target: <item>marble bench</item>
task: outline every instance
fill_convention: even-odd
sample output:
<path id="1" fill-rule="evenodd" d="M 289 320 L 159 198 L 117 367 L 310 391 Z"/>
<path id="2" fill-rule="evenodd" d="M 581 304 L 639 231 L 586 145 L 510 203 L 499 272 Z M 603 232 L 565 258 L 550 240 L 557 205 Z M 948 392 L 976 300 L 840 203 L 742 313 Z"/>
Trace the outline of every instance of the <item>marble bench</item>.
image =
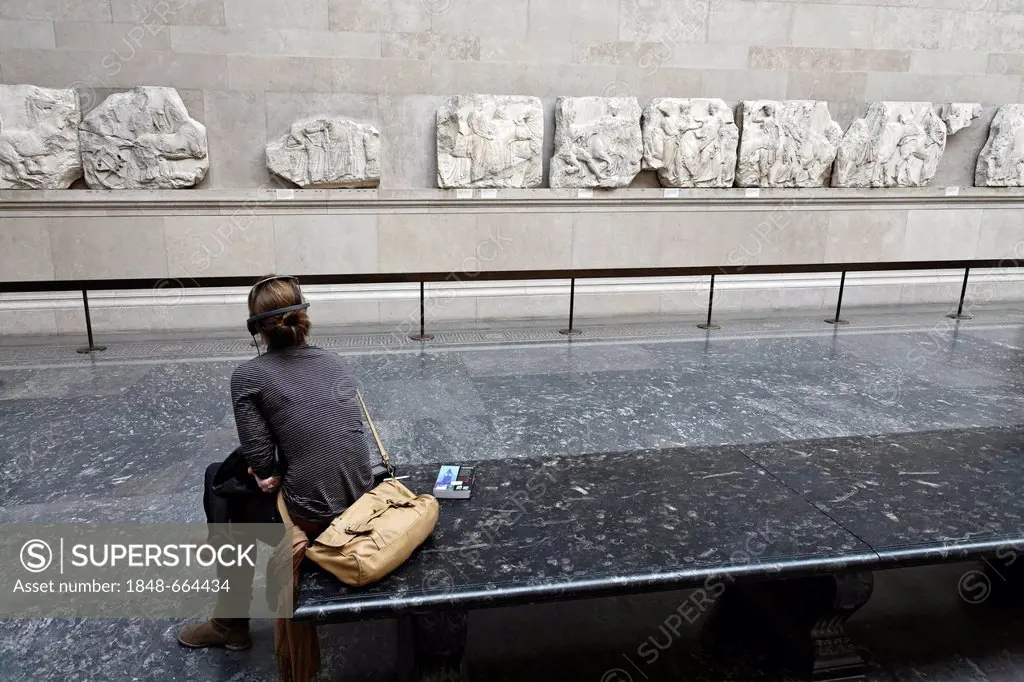
<path id="1" fill-rule="evenodd" d="M 711 644 L 727 648 L 731 643 L 782 651 L 815 679 L 856 678 L 864 664 L 844 630 L 844 622 L 869 599 L 873 585 L 872 570 L 997 556 L 1002 548 L 1024 545 L 1024 503 L 1016 494 L 1024 482 L 1024 429 L 1017 427 L 696 448 L 680 448 L 556 458 L 525 458 L 486 462 L 477 469 L 477 487 L 469 501 L 442 501 L 441 520 L 433 536 L 402 568 L 379 584 L 363 589 L 347 588 L 311 564 L 303 573 L 294 618 L 321 624 L 376 618 L 398 618 L 404 679 L 460 679 L 469 610 L 683 588 L 695 590 L 679 609 L 680 623 L 709 615 L 703 628 Z M 413 490 L 428 490 L 438 470 L 434 465 L 406 470 Z"/>

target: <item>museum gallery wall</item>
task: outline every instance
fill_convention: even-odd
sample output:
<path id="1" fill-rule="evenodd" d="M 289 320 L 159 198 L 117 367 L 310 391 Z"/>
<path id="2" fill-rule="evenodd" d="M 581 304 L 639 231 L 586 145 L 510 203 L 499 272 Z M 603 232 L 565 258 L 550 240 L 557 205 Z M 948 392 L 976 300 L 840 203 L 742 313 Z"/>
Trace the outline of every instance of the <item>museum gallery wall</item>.
<path id="1" fill-rule="evenodd" d="M 633 97 L 559 97 L 554 104 L 554 148 L 550 159 L 548 186 L 554 188 L 625 188 L 644 169 L 655 170 L 661 186 L 681 188 L 771 187 L 903 188 L 927 186 L 941 162 L 947 139 L 969 125 L 981 112 L 980 103 L 872 102 L 844 133 L 822 100 L 747 100 L 734 110 L 721 99 L 659 97 L 643 105 Z M 0 84 L 0 189 L 65 189 L 82 178 L 89 189 L 184 189 L 200 184 L 210 167 L 206 127 L 192 117 L 174 88 L 145 86 L 110 95 L 83 118 L 76 90 Z M 544 109 L 539 97 L 465 94 L 449 97 L 436 113 L 437 186 L 441 188 L 535 188 L 543 186 Z M 310 112 L 265 147 L 268 170 L 301 188 L 359 188 L 379 186 L 381 135 L 374 123 L 349 120 L 337 112 Z M 975 185 L 991 187 L 1024 187 L 1024 104 L 1006 104 L 998 110 L 976 163 Z"/>

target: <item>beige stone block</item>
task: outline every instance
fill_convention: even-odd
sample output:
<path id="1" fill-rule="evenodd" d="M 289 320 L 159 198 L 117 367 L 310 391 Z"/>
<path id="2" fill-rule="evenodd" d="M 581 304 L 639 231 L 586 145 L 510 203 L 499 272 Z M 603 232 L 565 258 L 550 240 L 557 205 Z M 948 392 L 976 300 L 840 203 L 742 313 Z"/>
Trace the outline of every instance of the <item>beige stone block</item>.
<path id="1" fill-rule="evenodd" d="M 591 293 L 576 292 L 574 313 L 577 321 L 586 320 L 597 320 L 614 316 L 635 315 L 649 315 L 656 314 L 660 311 L 661 303 L 661 295 L 656 292 Z"/>
<path id="2" fill-rule="evenodd" d="M 996 54 L 989 54 L 988 57 L 986 72 L 993 74 L 1024 75 L 1024 54 L 1002 53 Z"/>
<path id="3" fill-rule="evenodd" d="M 574 214 L 573 223 L 572 268 L 583 268 L 658 267 L 661 257 L 662 214 L 654 212 L 640 212 L 636 213 L 616 212 L 605 213 L 582 212 Z"/>
<path id="4" fill-rule="evenodd" d="M 58 49 L 96 50 L 109 52 L 114 51 L 125 60 L 133 58 L 138 51 L 157 50 L 170 50 L 169 30 L 167 26 L 157 24 L 149 27 L 134 23 L 107 23 L 79 22 L 67 23 L 61 22 L 54 25 L 55 42 Z"/>
<path id="5" fill-rule="evenodd" d="M 142 83 L 155 83 L 180 89 L 227 89 L 227 74 L 225 58 L 221 56 L 176 54 L 167 52 L 138 52 L 128 60 L 129 52 L 69 50 L 4 50 L 2 64 L 4 81 L 16 83 L 30 83 L 44 87 L 72 87 L 80 91 L 80 97 L 96 100 L 89 92 L 104 88 L 130 88 Z"/>
<path id="6" fill-rule="evenodd" d="M 830 212 L 828 222 L 828 232 L 825 259 L 828 263 L 845 262 L 899 261 L 903 251 L 908 213 L 904 210 L 851 210 Z"/>
<path id="7" fill-rule="evenodd" d="M 423 0 L 329 0 L 331 30 L 344 31 L 411 32 L 429 31 L 431 26 L 431 15 L 430 10 L 434 6 Z"/>
<path id="8" fill-rule="evenodd" d="M 563 97 L 580 97 L 601 94 L 608 85 L 616 80 L 617 67 L 600 65 L 566 65 L 553 68 L 549 65 L 531 63 L 524 65 L 523 85 L 526 89 L 517 94 L 544 96 L 550 93 L 557 93 Z"/>
<path id="9" fill-rule="evenodd" d="M 497 2 L 490 0 L 457 0 L 456 2 L 432 0 L 428 3 L 428 7 L 437 7 L 431 15 L 431 29 L 437 32 L 461 35 L 468 33 L 481 36 L 500 36 L 526 38 L 529 17 L 528 0 L 504 0 Z"/>
<path id="10" fill-rule="evenodd" d="M 781 71 L 729 70 L 704 70 L 703 75 L 703 97 L 716 97 L 724 99 L 728 102 L 750 99 L 775 99 L 782 100 L 786 98 L 789 73 Z"/>
<path id="11" fill-rule="evenodd" d="M 661 217 L 660 259 L 658 265 L 662 267 L 682 267 L 696 265 L 720 265 L 724 263 L 727 250 L 726 243 L 732 237 L 723 237 L 723 233 L 716 228 L 723 216 L 728 214 L 706 211 L 682 211 L 664 213 Z"/>
<path id="12" fill-rule="evenodd" d="M 843 294 L 843 310 L 850 308 L 887 305 L 899 305 L 903 285 L 869 279 L 860 273 L 848 273 Z M 838 279 L 833 289 L 826 297 L 827 307 L 834 309 L 838 294 Z M 898 277 L 904 273 L 893 273 Z"/>
<path id="13" fill-rule="evenodd" d="M 693 69 L 747 69 L 749 46 L 741 43 L 684 43 L 680 42 L 669 44 L 661 43 L 642 43 L 637 53 L 637 63 L 642 66 L 653 64 Z"/>
<path id="14" fill-rule="evenodd" d="M 334 62 L 330 58 L 247 55 L 229 55 L 226 57 L 228 78 L 231 90 L 254 91 L 270 90 L 288 92 L 332 92 L 332 85 Z"/>
<path id="15" fill-rule="evenodd" d="M 708 27 L 707 4 L 695 2 L 665 3 L 655 3 L 648 0 L 621 0 L 619 14 L 619 28 L 618 39 L 623 41 L 656 42 L 672 45 L 684 42 L 704 42 Z"/>
<path id="16" fill-rule="evenodd" d="M 54 266 L 52 257 L 48 223 L 46 218 L 5 218 L 0 229 L 0 279 L 13 281 L 34 280 L 48 280 L 54 278 Z"/>
<path id="17" fill-rule="evenodd" d="M 432 84 L 420 88 L 422 92 L 427 86 L 433 94 L 439 94 L 456 92 L 519 95 L 539 95 L 548 92 L 536 93 L 530 89 L 531 78 L 529 74 L 528 64 L 508 62 L 449 62 L 435 62 L 432 74 Z M 540 70 L 547 69 L 547 74 L 554 75 L 554 70 L 541 64 Z"/>
<path id="18" fill-rule="evenodd" d="M 91 279 L 147 277 L 166 277 L 168 272 L 164 238 L 164 217 L 85 217 L 73 217 L 49 218 L 49 238 L 53 256 L 54 276 L 59 279 Z"/>
<path id="19" fill-rule="evenodd" d="M 810 47 L 814 46 L 840 48 L 863 48 L 880 47 L 873 44 L 873 37 L 877 7 L 829 5 L 814 3 L 801 3 L 794 6 L 791 45 Z"/>
<path id="20" fill-rule="evenodd" d="M 110 0 L 0 0 L 0 19 L 47 21 L 110 21 Z"/>
<path id="21" fill-rule="evenodd" d="M 424 271 L 462 273 L 476 269 L 477 225 L 477 214 L 465 213 L 428 214 L 424 213 L 398 213 L 389 215 L 383 214 L 378 216 L 378 248 L 380 272 L 420 272 Z"/>
<path id="22" fill-rule="evenodd" d="M 661 266 L 715 265 L 744 266 L 757 264 L 806 263 L 823 262 L 827 243 L 828 213 L 823 211 L 797 210 L 795 202 L 789 201 L 757 211 L 682 212 L 678 214 L 666 214 L 663 224 L 662 253 Z"/>
<path id="23" fill-rule="evenodd" d="M 386 33 L 381 36 L 381 56 L 386 59 L 407 59 L 426 60 L 435 59 L 460 60 L 480 60 L 481 45 L 479 36 L 462 36 L 425 32 L 423 33 Z"/>
<path id="24" fill-rule="evenodd" d="M 606 96 L 623 96 L 636 97 L 643 102 L 668 92 L 679 97 L 703 97 L 705 71 L 700 70 L 661 66 L 645 68 L 632 64 L 627 66 L 621 66 L 616 69 L 612 78 L 597 91 Z"/>
<path id="25" fill-rule="evenodd" d="M 679 315 L 683 314 L 706 315 L 707 302 L 709 293 L 709 277 L 684 278 L 688 281 L 692 280 L 694 287 L 690 290 L 679 290 L 663 292 L 659 296 L 659 313 L 667 315 Z M 714 293 L 721 294 L 720 289 Z M 717 299 L 715 305 L 718 306 Z"/>
<path id="26" fill-rule="evenodd" d="M 871 50 L 855 48 L 841 48 L 771 47 L 751 46 L 749 50 L 749 67 L 753 69 L 814 71 L 886 71 L 905 72 L 910 70 L 911 58 L 910 52 L 903 50 Z"/>
<path id="27" fill-rule="evenodd" d="M 404 95 L 429 93 L 431 85 L 431 63 L 426 61 L 403 59 L 333 59 L 331 63 L 331 83 L 334 92 L 365 93 L 379 95 Z"/>
<path id="28" fill-rule="evenodd" d="M 624 42 L 612 41 L 610 42 L 591 42 L 573 43 L 572 63 L 577 64 L 600 65 L 621 65 L 636 64 L 640 54 L 643 44 Z"/>
<path id="29" fill-rule="evenodd" d="M 55 45 L 54 27 L 52 22 L 11 20 L 0 20 L 0 49 L 22 48 L 27 49 L 53 49 Z"/>
<path id="30" fill-rule="evenodd" d="M 110 0 L 113 21 L 143 24 L 147 26 L 165 25 L 196 25 L 223 26 L 225 21 L 223 0 Z"/>
<path id="31" fill-rule="evenodd" d="M 876 48 L 941 50 L 950 50 L 956 13 L 950 10 L 928 9 L 905 7 L 879 7 L 876 12 L 876 22 L 872 45 Z"/>
<path id="32" fill-rule="evenodd" d="M 476 241 L 472 254 L 473 265 L 467 265 L 463 269 L 469 271 L 477 268 L 488 271 L 505 270 L 568 269 L 572 261 L 573 231 L 573 215 L 569 213 L 532 213 L 529 220 L 524 220 L 522 215 L 515 213 L 482 213 L 477 215 Z"/>
<path id="33" fill-rule="evenodd" d="M 269 183 L 264 147 L 267 141 L 266 120 L 266 103 L 262 92 L 221 91 L 210 90 L 204 93 L 204 121 L 208 128 L 219 132 L 208 137 L 210 166 L 206 182 L 208 186 L 220 188 L 251 188 L 265 186 Z"/>
<path id="34" fill-rule="evenodd" d="M 828 213 L 824 211 L 798 210 L 791 204 L 778 206 L 772 210 L 761 214 L 752 231 L 744 230 L 745 234 L 737 246 L 728 253 L 727 259 L 735 264 L 756 263 L 823 263 L 828 239 Z"/>
<path id="35" fill-rule="evenodd" d="M 564 295 L 542 294 L 528 294 L 501 296 L 480 296 L 476 298 L 477 319 L 481 321 L 543 319 L 559 319 L 568 318 L 569 288 L 566 283 Z"/>
<path id="36" fill-rule="evenodd" d="M 25 335 L 44 335 L 49 336 L 59 333 L 54 310 L 0 310 L 0 335 L 6 336 Z M 84 331 L 84 318 L 83 323 L 76 331 Z"/>
<path id="37" fill-rule="evenodd" d="M 789 42 L 789 33 L 794 7 L 785 3 L 763 2 L 758 1 L 722 0 L 711 5 L 708 33 L 708 42 L 743 43 L 762 46 L 785 45 Z"/>
<path id="38" fill-rule="evenodd" d="M 529 34 L 532 39 L 567 39 L 573 41 L 615 41 L 619 39 L 619 0 L 529 0 Z"/>
<path id="39" fill-rule="evenodd" d="M 223 0 L 227 26 L 260 26 L 274 28 L 292 28 L 312 30 L 329 30 L 328 0 Z"/>
<path id="40" fill-rule="evenodd" d="M 458 286 L 439 289 L 437 285 L 428 284 L 425 292 L 424 317 L 428 333 L 432 330 L 432 326 L 438 323 L 454 321 L 462 322 L 475 320 L 477 316 L 477 301 L 475 297 L 458 295 L 461 290 Z M 419 332 L 420 310 L 418 298 L 411 296 L 406 298 L 396 299 L 389 298 L 380 300 L 379 305 L 381 325 L 388 325 L 393 333 L 401 337 Z"/>
<path id="41" fill-rule="evenodd" d="M 351 325 L 378 325 L 380 321 L 380 309 L 379 302 L 375 300 L 314 300 L 309 310 L 310 318 L 313 328 L 314 343 L 316 335 L 325 335 L 332 331 L 336 330 L 341 333 L 352 333 Z"/>
<path id="42" fill-rule="evenodd" d="M 867 73 L 797 71 L 789 73 L 787 85 L 787 99 L 802 99 L 832 101 L 848 101 L 859 102 L 863 101 L 867 80 Z"/>
<path id="43" fill-rule="evenodd" d="M 952 35 L 951 50 L 958 50 L 992 52 L 1019 52 L 1024 41 L 1024 15 L 1011 13 L 971 12 L 961 12 L 956 15 L 956 29 Z"/>
<path id="44" fill-rule="evenodd" d="M 172 49 L 177 52 L 224 54 L 248 54 L 320 57 L 353 57 L 376 58 L 381 55 L 381 38 L 379 34 L 366 32 L 338 32 L 301 29 L 251 27 L 247 26 L 215 27 L 174 26 L 169 29 Z"/>
<path id="45" fill-rule="evenodd" d="M 524 39 L 496 36 L 481 36 L 480 41 L 480 59 L 483 61 L 558 64 L 570 64 L 573 60 L 573 43 L 564 37 L 553 37 L 549 39 Z"/>
<path id="46" fill-rule="evenodd" d="M 382 147 L 381 158 L 381 188 L 419 188 L 436 187 L 437 170 L 436 165 L 436 112 L 445 98 L 438 96 L 407 96 L 403 97 L 380 97 L 380 119 Z"/>
<path id="47" fill-rule="evenodd" d="M 906 306 L 933 303 L 947 303 L 951 312 L 955 312 L 962 285 L 950 281 L 932 284 L 926 283 L 905 284 L 901 286 L 900 305 Z M 939 319 L 938 324 L 952 326 L 953 322 Z M 970 297 L 966 298 L 965 305 L 968 311 L 971 307 Z M 969 284 L 969 294 L 971 293 Z"/>
<path id="48" fill-rule="evenodd" d="M 982 209 L 922 209 L 909 211 L 906 237 L 901 260 L 949 260 L 974 258 L 977 251 L 983 213 Z"/>
<path id="49" fill-rule="evenodd" d="M 342 214 L 338 215 L 280 214 L 273 217 L 277 271 L 297 274 L 332 274 L 377 272 L 378 264 L 378 245 L 377 216 L 373 214 Z"/>
<path id="50" fill-rule="evenodd" d="M 171 277 L 250 276 L 255 277 L 275 271 L 274 219 L 270 216 L 253 214 L 247 211 L 241 211 L 235 215 L 213 216 L 195 216 L 167 219 L 165 229 L 166 239 L 167 267 Z"/>
<path id="51" fill-rule="evenodd" d="M 1021 83 L 1020 76 L 1000 75 L 962 75 L 869 73 L 865 97 L 866 101 L 914 101 L 1003 103 L 1009 99 L 1008 93 L 1018 93 Z"/>
<path id="52" fill-rule="evenodd" d="M 1024 263 L 1024 213 L 1018 210 L 1010 209 L 984 209 L 976 257 L 981 258 L 992 258 L 1007 259 L 1008 264 L 1015 262 Z"/>
<path id="53" fill-rule="evenodd" d="M 911 53 L 911 72 L 918 73 L 963 74 L 981 74 L 986 72 L 990 60 L 988 56 L 983 53 L 959 51 L 955 52 L 928 50 L 916 50 Z"/>
<path id="54" fill-rule="evenodd" d="M 747 289 L 742 292 L 742 311 L 771 311 L 799 309 L 803 310 L 826 309 L 835 303 L 834 297 L 835 293 L 821 287 L 780 285 L 776 287 L 767 288 Z"/>

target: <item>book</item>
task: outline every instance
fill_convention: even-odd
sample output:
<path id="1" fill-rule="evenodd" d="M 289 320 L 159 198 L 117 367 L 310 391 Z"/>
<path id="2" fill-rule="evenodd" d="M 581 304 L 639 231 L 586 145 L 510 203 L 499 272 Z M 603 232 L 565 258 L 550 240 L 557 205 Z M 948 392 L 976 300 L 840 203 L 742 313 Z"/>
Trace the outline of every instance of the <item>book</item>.
<path id="1" fill-rule="evenodd" d="M 440 470 L 433 489 L 433 495 L 440 499 L 470 499 L 474 475 L 474 467 L 454 465 L 443 465 Z"/>

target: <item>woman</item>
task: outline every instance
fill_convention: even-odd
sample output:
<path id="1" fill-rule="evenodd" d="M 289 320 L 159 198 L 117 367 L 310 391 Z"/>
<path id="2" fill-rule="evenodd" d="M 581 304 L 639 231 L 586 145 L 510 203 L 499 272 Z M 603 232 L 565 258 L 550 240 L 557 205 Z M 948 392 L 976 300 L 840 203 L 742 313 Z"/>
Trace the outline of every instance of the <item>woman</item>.
<path id="1" fill-rule="evenodd" d="M 208 523 L 278 523 L 275 500 L 280 487 L 290 516 L 297 526 L 314 537 L 355 500 L 372 487 L 372 460 L 364 435 L 354 379 L 335 353 L 307 344 L 310 323 L 297 278 L 270 276 L 254 284 L 248 299 L 250 332 L 259 334 L 268 351 L 238 366 L 231 377 L 231 396 L 242 455 L 261 492 L 248 496 L 223 497 L 213 487 L 220 464 L 212 464 L 206 471 L 204 502 Z M 221 646 L 237 651 L 251 647 L 247 618 L 220 618 L 216 611 L 209 621 L 184 628 L 178 637 L 181 644 L 195 648 Z M 221 573 L 230 579 L 231 603 L 238 603 L 237 589 L 250 600 L 254 570 L 242 571 L 235 569 Z"/>

